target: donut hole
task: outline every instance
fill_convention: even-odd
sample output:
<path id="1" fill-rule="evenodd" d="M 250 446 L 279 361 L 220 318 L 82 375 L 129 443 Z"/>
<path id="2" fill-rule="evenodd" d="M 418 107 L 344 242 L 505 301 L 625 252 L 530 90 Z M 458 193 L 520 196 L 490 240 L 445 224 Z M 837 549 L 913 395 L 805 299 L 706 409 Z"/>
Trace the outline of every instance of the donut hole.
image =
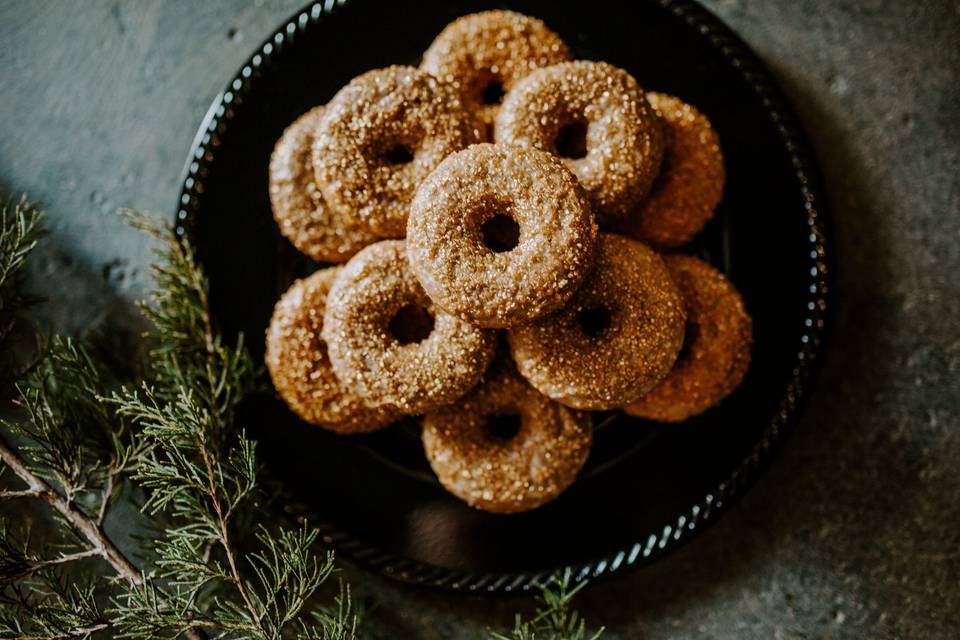
<path id="1" fill-rule="evenodd" d="M 688 320 L 686 323 L 683 343 L 677 357 L 677 362 L 685 362 L 690 358 L 694 342 L 696 341 L 700 333 L 700 329 L 698 324 Z"/>
<path id="2" fill-rule="evenodd" d="M 519 244 L 520 230 L 519 225 L 510 215 L 496 214 L 481 225 L 482 243 L 489 249 L 495 253 L 504 253 L 512 250 Z"/>
<path id="3" fill-rule="evenodd" d="M 386 150 L 385 157 L 390 164 L 406 164 L 412 161 L 414 156 L 412 150 L 407 146 L 403 144 L 396 144 Z"/>
<path id="4" fill-rule="evenodd" d="M 495 77 L 493 77 L 484 85 L 480 94 L 481 102 L 486 105 L 496 105 L 501 103 L 505 95 L 505 90 L 502 81 Z"/>
<path id="5" fill-rule="evenodd" d="M 518 434 L 522 426 L 522 416 L 518 413 L 490 414 L 487 419 L 487 432 L 493 440 L 506 441 L 512 439 Z"/>
<path id="6" fill-rule="evenodd" d="M 587 123 L 583 120 L 576 120 L 561 127 L 558 132 L 555 141 L 558 156 L 571 159 L 583 159 L 587 154 Z"/>
<path id="7" fill-rule="evenodd" d="M 432 333 L 434 326 L 434 318 L 423 306 L 413 303 L 409 303 L 400 308 L 390 321 L 388 327 L 389 333 L 402 345 L 422 342 Z"/>
<path id="8" fill-rule="evenodd" d="M 606 306 L 599 305 L 582 309 L 577 316 L 577 321 L 583 333 L 590 337 L 594 338 L 599 336 L 605 332 L 611 325 L 612 321 L 612 316 L 610 311 Z"/>

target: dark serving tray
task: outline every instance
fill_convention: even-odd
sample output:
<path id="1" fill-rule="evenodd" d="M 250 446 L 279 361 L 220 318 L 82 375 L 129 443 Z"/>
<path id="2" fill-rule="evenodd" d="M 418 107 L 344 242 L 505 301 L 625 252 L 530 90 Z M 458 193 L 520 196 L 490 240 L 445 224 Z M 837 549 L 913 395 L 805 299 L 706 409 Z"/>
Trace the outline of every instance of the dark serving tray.
<path id="1" fill-rule="evenodd" d="M 281 238 L 270 215 L 266 170 L 273 145 L 287 125 L 312 106 L 324 103 L 353 76 L 369 69 L 399 63 L 415 64 L 434 36 L 455 16 L 502 5 L 543 19 L 569 43 L 577 57 L 604 60 L 630 70 L 645 88 L 675 94 L 706 112 L 719 133 L 729 172 L 725 197 L 713 222 L 685 251 L 698 254 L 722 269 L 742 292 L 755 324 L 754 360 L 742 386 L 719 407 L 681 425 L 660 425 L 614 413 L 596 415 L 595 446 L 578 482 L 555 502 L 530 513 L 506 516 L 475 511 L 443 491 L 431 473 L 420 446 L 418 423 L 412 419 L 370 436 L 339 437 L 299 422 L 277 398 L 263 396 L 250 401 L 239 419 L 257 438 L 262 459 L 286 487 L 285 508 L 317 525 L 342 558 L 401 581 L 462 591 L 499 592 L 526 590 L 543 582 L 556 569 L 570 567 L 578 579 L 599 577 L 642 565 L 666 554 L 711 523 L 747 489 L 794 424 L 810 386 L 827 316 L 830 259 L 824 195 L 816 164 L 796 118 L 769 73 L 736 35 L 695 2 L 662 0 L 632 2 L 596 1 L 582 6 L 538 0 L 498 3 L 472 1 L 313 3 L 290 18 L 247 60 L 211 106 L 190 152 L 177 211 L 177 231 L 191 238 L 210 277 L 212 311 L 227 336 L 243 331 L 256 358 L 262 357 L 264 332 L 274 303 L 293 279 L 317 268 Z"/>

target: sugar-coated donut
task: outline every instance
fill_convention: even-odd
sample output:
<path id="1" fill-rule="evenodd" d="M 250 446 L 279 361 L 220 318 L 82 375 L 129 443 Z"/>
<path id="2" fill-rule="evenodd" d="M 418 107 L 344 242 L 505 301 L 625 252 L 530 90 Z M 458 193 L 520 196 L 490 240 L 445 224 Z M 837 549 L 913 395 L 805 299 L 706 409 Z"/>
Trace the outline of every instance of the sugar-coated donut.
<path id="1" fill-rule="evenodd" d="M 700 231 L 713 215 L 723 195 L 725 172 L 719 138 L 708 119 L 694 107 L 672 96 L 652 92 L 647 94 L 648 100 L 657 111 L 663 125 L 665 143 L 660 172 L 648 195 L 636 210 L 621 221 L 618 227 L 622 232 L 661 249 L 675 248 L 688 242 Z"/>
<path id="2" fill-rule="evenodd" d="M 363 73 L 342 88 L 330 102 L 315 134 L 313 149 L 313 163 L 321 189 L 329 205 L 349 216 L 356 218 L 374 232 L 384 237 L 402 237 L 405 232 L 407 212 L 416 187 L 447 155 L 481 139 L 481 125 L 474 116 L 466 111 L 456 90 L 423 71 L 410 66 L 393 66 Z"/>
<path id="3" fill-rule="evenodd" d="M 364 248 L 345 265 L 335 281 L 328 296 L 323 332 L 334 371 L 344 384 L 358 392 L 368 404 L 393 406 L 408 414 L 416 414 L 431 410 L 459 398 L 480 380 L 495 351 L 496 332 L 477 327 L 435 308 L 410 270 L 403 241 L 384 241 Z"/>
<path id="4" fill-rule="evenodd" d="M 706 263 L 692 256 L 671 255 L 663 258 L 683 296 L 687 311 L 686 334 L 682 351 L 671 371 L 657 386 L 638 400 L 627 405 L 624 409 L 628 414 L 664 422 L 679 422 L 713 407 L 732 392 L 744 378 L 750 363 L 752 338 L 752 323 L 739 293 L 724 275 Z"/>
<path id="5" fill-rule="evenodd" d="M 506 10 L 493 10 L 463 16 L 448 24 L 423 55 L 421 68 L 458 89 L 467 108 L 477 114 L 487 127 L 491 127 L 504 95 L 521 79 L 537 68 L 546 67 L 570 59 L 569 49 L 559 36 L 547 27 L 541 20 Z"/>
<path id="6" fill-rule="evenodd" d="M 273 215 L 282 234 L 300 251 L 317 261 L 338 263 L 344 261 L 365 246 L 377 240 L 376 236 L 346 216 L 327 206 L 317 185 L 312 164 L 312 147 L 315 130 L 324 112 L 324 106 L 319 106 L 304 114 L 286 129 L 274 148 L 269 167 L 269 192 Z"/>
<path id="7" fill-rule="evenodd" d="M 477 325 L 487 327 L 507 327 L 525 323 L 561 308 L 588 274 L 596 248 L 598 232 L 588 202 L 576 179 L 555 156 L 537 150 L 483 143 L 449 156 L 421 185 L 412 204 L 408 227 L 407 248 L 411 267 L 432 300 L 444 310 Z"/>
<path id="8" fill-rule="evenodd" d="M 575 408 L 601 410 L 620 407 L 647 392 L 663 379 L 675 361 L 683 340 L 685 313 L 682 297 L 659 255 L 641 243 L 622 236 L 606 233 L 602 235 L 595 269 L 563 310 L 531 324 L 511 329 L 507 334 L 513 357 L 521 374 L 538 390 L 557 401 Z"/>
<path id="9" fill-rule="evenodd" d="M 426 455 L 441 484 L 449 491 L 472 506 L 491 512 L 510 513 L 534 509 L 555 498 L 573 482 L 588 457 L 592 439 L 592 421 L 589 413 L 567 408 L 540 394 L 519 375 L 506 357 L 493 366 L 482 384 L 456 403 L 427 414 L 423 420 L 423 441 Z"/>
<path id="10" fill-rule="evenodd" d="M 497 116 L 494 133 L 496 141 L 530 146 L 560 155 L 579 179 L 587 193 L 601 226 L 605 228 L 633 211 L 647 193 L 658 171 L 663 149 L 661 124 L 636 80 L 624 70 L 602 62 L 577 61 L 563 63 L 535 71 L 519 82 L 507 96 Z"/>
<path id="11" fill-rule="evenodd" d="M 293 412 L 308 422 L 342 434 L 374 431 L 389 424 L 400 416 L 397 412 L 388 408 L 373 408 L 339 381 L 332 369 L 327 354 L 326 344 L 321 336 L 327 294 L 339 268 L 328 268 L 297 281 L 288 289 L 276 304 L 266 336 L 265 362 L 276 390 Z"/>

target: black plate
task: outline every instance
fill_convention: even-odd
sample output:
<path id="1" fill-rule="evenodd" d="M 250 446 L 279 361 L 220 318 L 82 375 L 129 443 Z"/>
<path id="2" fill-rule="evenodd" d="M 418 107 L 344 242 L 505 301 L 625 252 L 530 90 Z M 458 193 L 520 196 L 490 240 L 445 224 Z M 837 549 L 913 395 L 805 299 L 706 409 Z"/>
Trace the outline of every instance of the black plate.
<path id="1" fill-rule="evenodd" d="M 698 5 L 686 1 L 594 2 L 568 10 L 568 4 L 533 0 L 510 3 L 510 8 L 542 18 L 570 44 L 577 57 L 604 60 L 630 70 L 644 87 L 677 95 L 705 111 L 719 132 L 729 177 L 723 203 L 707 230 L 688 248 L 723 269 L 743 293 L 755 327 L 754 360 L 744 384 L 718 408 L 680 426 L 661 426 L 613 413 L 598 416 L 594 450 L 579 481 L 555 502 L 526 515 L 496 516 L 473 510 L 443 491 L 430 472 L 421 449 L 417 424 L 413 420 L 373 436 L 344 438 L 302 424 L 274 397 L 253 400 L 241 420 L 257 435 L 262 457 L 288 488 L 288 509 L 315 522 L 343 558 L 401 580 L 457 590 L 496 592 L 526 590 L 560 567 L 572 567 L 577 578 L 596 577 L 644 564 L 662 556 L 716 519 L 750 484 L 794 422 L 808 388 L 824 328 L 827 305 L 828 259 L 823 196 L 815 163 L 794 116 L 769 74 L 734 33 Z M 326 102 L 350 78 L 368 69 L 399 63 L 417 64 L 420 54 L 452 17 L 502 4 L 438 0 L 379 3 L 359 1 L 315 3 L 294 16 L 251 56 L 209 110 L 188 161 L 178 212 L 178 232 L 191 237 L 210 276 L 212 309 L 227 335 L 244 331 L 257 358 L 263 354 L 262 337 L 275 301 L 294 278 L 316 268 L 280 237 L 269 212 L 267 170 L 271 148 L 286 125 L 312 106 Z"/>

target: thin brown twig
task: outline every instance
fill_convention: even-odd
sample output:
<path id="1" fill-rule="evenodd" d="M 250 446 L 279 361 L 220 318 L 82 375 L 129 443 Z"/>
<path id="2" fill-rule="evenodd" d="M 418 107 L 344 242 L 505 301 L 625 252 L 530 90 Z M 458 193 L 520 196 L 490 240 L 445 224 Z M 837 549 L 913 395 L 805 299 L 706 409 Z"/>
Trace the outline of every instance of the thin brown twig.
<path id="1" fill-rule="evenodd" d="M 223 549 L 232 579 L 255 624 L 263 630 L 261 626 L 261 615 L 253 604 L 239 571 L 231 543 L 227 520 L 220 502 L 214 479 L 215 470 L 206 444 L 202 439 L 198 439 L 198 447 L 207 472 L 209 493 L 212 505 L 216 514 L 220 536 L 220 545 Z M 206 349 L 208 354 L 214 354 L 216 349 L 212 321 L 209 310 L 209 304 L 205 287 L 198 270 L 194 269 L 192 275 L 194 289 L 198 293 L 203 322 Z M 178 250 L 187 257 L 188 251 L 184 246 L 178 244 Z M 216 383 L 214 379 L 209 379 L 211 390 L 215 391 Z M 213 547 L 208 547 L 204 554 L 206 559 Z"/>
<path id="2" fill-rule="evenodd" d="M 25 490 L 20 490 L 12 491 L 8 490 L 4 491 L 0 491 L 0 500 L 9 500 L 21 498 L 36 498 L 41 494 L 37 491 L 32 489 L 27 489 Z"/>
<path id="3" fill-rule="evenodd" d="M 104 521 L 109 503 L 114 489 L 115 477 L 114 473 L 108 473 L 106 478 L 96 521 L 98 526 L 102 526 Z"/>
<path id="4" fill-rule="evenodd" d="M 79 552 L 68 554 L 62 554 L 58 557 L 46 560 L 39 560 L 25 566 L 22 570 L 11 575 L 5 576 L 6 580 L 14 581 L 29 577 L 41 570 L 48 567 L 72 562 L 91 557 L 99 557 L 100 553 L 96 550 L 92 548 Z"/>
<path id="5" fill-rule="evenodd" d="M 68 554 L 62 553 L 57 557 L 47 560 L 41 561 L 37 564 L 41 567 L 67 563 L 80 560 L 86 558 L 98 556 L 99 552 L 95 549 L 92 548 Z"/>
<path id="6" fill-rule="evenodd" d="M 93 550 L 112 566 L 117 573 L 135 586 L 143 586 L 143 577 L 139 571 L 105 534 L 95 521 L 78 510 L 64 497 L 54 490 L 52 486 L 29 469 L 0 435 L 0 459 L 22 480 L 28 485 L 28 490 L 35 492 L 37 498 L 42 500 L 62 515 L 87 541 Z"/>
<path id="7" fill-rule="evenodd" d="M 76 637 L 85 638 L 90 636 L 94 633 L 105 630 L 109 628 L 109 623 L 102 623 L 68 631 L 66 637 Z M 17 640 L 54 640 L 65 636 L 17 636 Z"/>
<path id="8" fill-rule="evenodd" d="M 205 443 L 198 442 L 200 453 L 207 471 L 210 498 L 218 520 L 218 526 L 220 534 L 220 545 L 224 550 L 230 572 L 233 580 L 243 601 L 255 623 L 260 627 L 260 614 L 255 607 L 247 591 L 238 569 L 232 547 L 230 543 L 228 527 L 214 482 L 214 468 Z"/>

